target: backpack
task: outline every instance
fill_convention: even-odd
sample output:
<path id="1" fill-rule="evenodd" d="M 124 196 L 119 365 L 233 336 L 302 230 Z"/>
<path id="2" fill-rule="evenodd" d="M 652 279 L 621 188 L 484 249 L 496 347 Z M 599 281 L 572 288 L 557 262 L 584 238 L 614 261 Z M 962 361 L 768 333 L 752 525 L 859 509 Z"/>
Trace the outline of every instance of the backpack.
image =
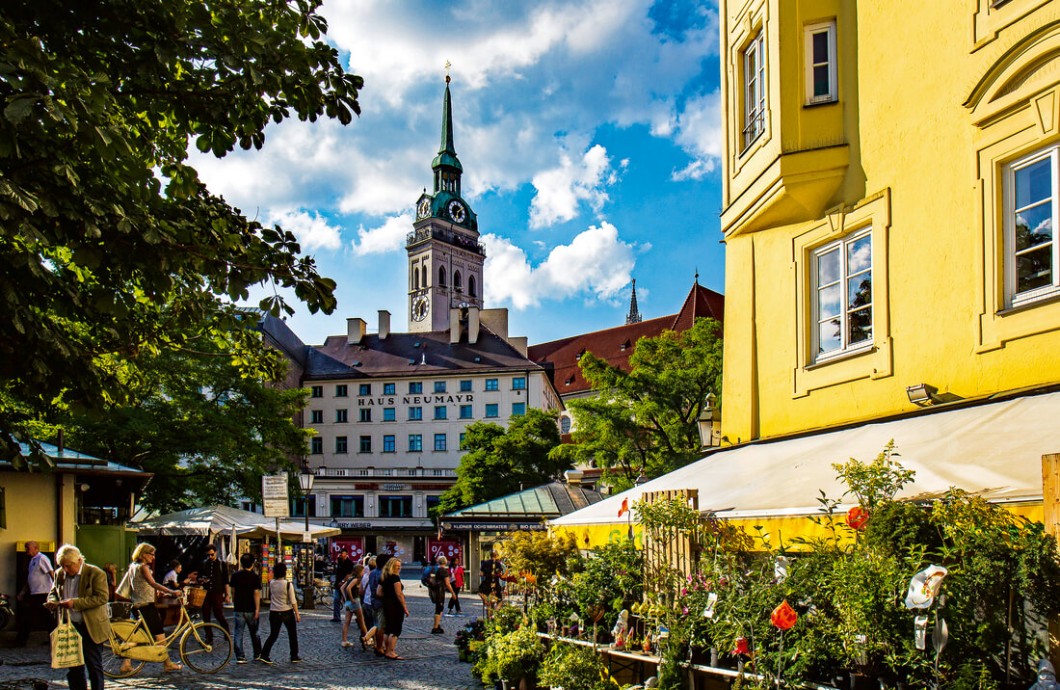
<path id="1" fill-rule="evenodd" d="M 421 584 L 425 587 L 429 589 L 433 588 L 436 585 L 434 576 L 437 571 L 437 565 L 431 565 L 426 567 L 425 567 L 421 575 Z"/>

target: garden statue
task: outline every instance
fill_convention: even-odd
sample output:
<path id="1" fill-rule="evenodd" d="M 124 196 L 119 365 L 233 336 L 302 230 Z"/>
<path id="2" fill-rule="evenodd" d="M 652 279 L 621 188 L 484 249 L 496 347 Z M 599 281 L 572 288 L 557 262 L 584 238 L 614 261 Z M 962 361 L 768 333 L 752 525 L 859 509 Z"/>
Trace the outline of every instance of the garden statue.
<path id="1" fill-rule="evenodd" d="M 1039 661 L 1038 667 L 1037 682 L 1028 689 L 1031 690 L 1060 690 L 1060 683 L 1057 682 L 1055 670 L 1051 662 L 1045 658 Z"/>
<path id="2" fill-rule="evenodd" d="M 612 632 L 615 641 L 614 646 L 615 649 L 623 649 L 625 645 L 625 639 L 629 626 L 628 622 L 629 614 L 628 610 L 623 609 L 619 614 Z"/>

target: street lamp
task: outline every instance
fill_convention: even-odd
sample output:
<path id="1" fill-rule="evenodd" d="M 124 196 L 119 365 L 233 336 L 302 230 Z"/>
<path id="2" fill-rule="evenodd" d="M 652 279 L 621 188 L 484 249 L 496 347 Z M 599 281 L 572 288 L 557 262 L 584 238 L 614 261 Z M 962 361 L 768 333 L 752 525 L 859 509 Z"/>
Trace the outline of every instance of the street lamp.
<path id="1" fill-rule="evenodd" d="M 310 539 L 310 551 L 307 580 L 303 588 L 304 599 L 303 609 L 314 609 L 314 588 L 315 546 L 314 540 Z M 299 481 L 303 497 L 303 505 L 305 520 L 305 531 L 308 535 L 310 530 L 308 505 L 309 499 L 309 494 L 313 487 L 315 477 L 306 464 L 299 477 Z"/>

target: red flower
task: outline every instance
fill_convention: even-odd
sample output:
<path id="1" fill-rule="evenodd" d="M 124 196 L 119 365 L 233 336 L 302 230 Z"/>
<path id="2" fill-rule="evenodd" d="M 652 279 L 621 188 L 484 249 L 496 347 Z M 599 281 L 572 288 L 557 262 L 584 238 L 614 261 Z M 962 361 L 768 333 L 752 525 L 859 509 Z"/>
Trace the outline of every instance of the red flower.
<path id="1" fill-rule="evenodd" d="M 847 523 L 852 529 L 860 531 L 865 527 L 868 521 L 869 517 L 868 511 L 859 506 L 855 506 L 848 511 L 846 519 Z"/>
<path id="2" fill-rule="evenodd" d="M 779 606 L 774 609 L 771 615 L 771 621 L 774 626 L 780 630 L 785 631 L 791 629 L 797 621 L 798 617 L 797 613 L 785 599 Z"/>
<path id="3" fill-rule="evenodd" d="M 735 647 L 732 654 L 741 655 L 750 655 L 749 641 L 744 637 L 738 637 L 735 642 Z"/>

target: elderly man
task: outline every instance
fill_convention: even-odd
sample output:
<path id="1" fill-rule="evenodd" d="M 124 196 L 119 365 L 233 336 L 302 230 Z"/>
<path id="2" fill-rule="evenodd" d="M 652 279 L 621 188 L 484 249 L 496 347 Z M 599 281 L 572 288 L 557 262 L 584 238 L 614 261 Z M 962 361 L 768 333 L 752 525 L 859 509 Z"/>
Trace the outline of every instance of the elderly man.
<path id="1" fill-rule="evenodd" d="M 29 558 L 27 583 L 24 588 L 19 592 L 18 597 L 20 604 L 18 630 L 15 645 L 24 646 L 27 642 L 30 634 L 36 623 L 44 617 L 44 604 L 53 581 L 53 570 L 51 562 L 45 554 L 41 553 L 38 542 L 29 540 L 26 544 L 26 551 Z"/>
<path id="2" fill-rule="evenodd" d="M 91 690 L 104 690 L 104 678 L 102 664 L 102 644 L 110 637 L 110 623 L 106 607 L 109 591 L 106 575 L 100 568 L 86 563 L 79 549 L 73 545 L 65 544 L 56 552 L 56 559 L 59 569 L 46 602 L 48 609 L 69 609 L 72 624 L 81 636 L 85 665 L 69 668 L 66 676 L 70 690 L 88 690 L 85 675 L 86 666 Z"/>

